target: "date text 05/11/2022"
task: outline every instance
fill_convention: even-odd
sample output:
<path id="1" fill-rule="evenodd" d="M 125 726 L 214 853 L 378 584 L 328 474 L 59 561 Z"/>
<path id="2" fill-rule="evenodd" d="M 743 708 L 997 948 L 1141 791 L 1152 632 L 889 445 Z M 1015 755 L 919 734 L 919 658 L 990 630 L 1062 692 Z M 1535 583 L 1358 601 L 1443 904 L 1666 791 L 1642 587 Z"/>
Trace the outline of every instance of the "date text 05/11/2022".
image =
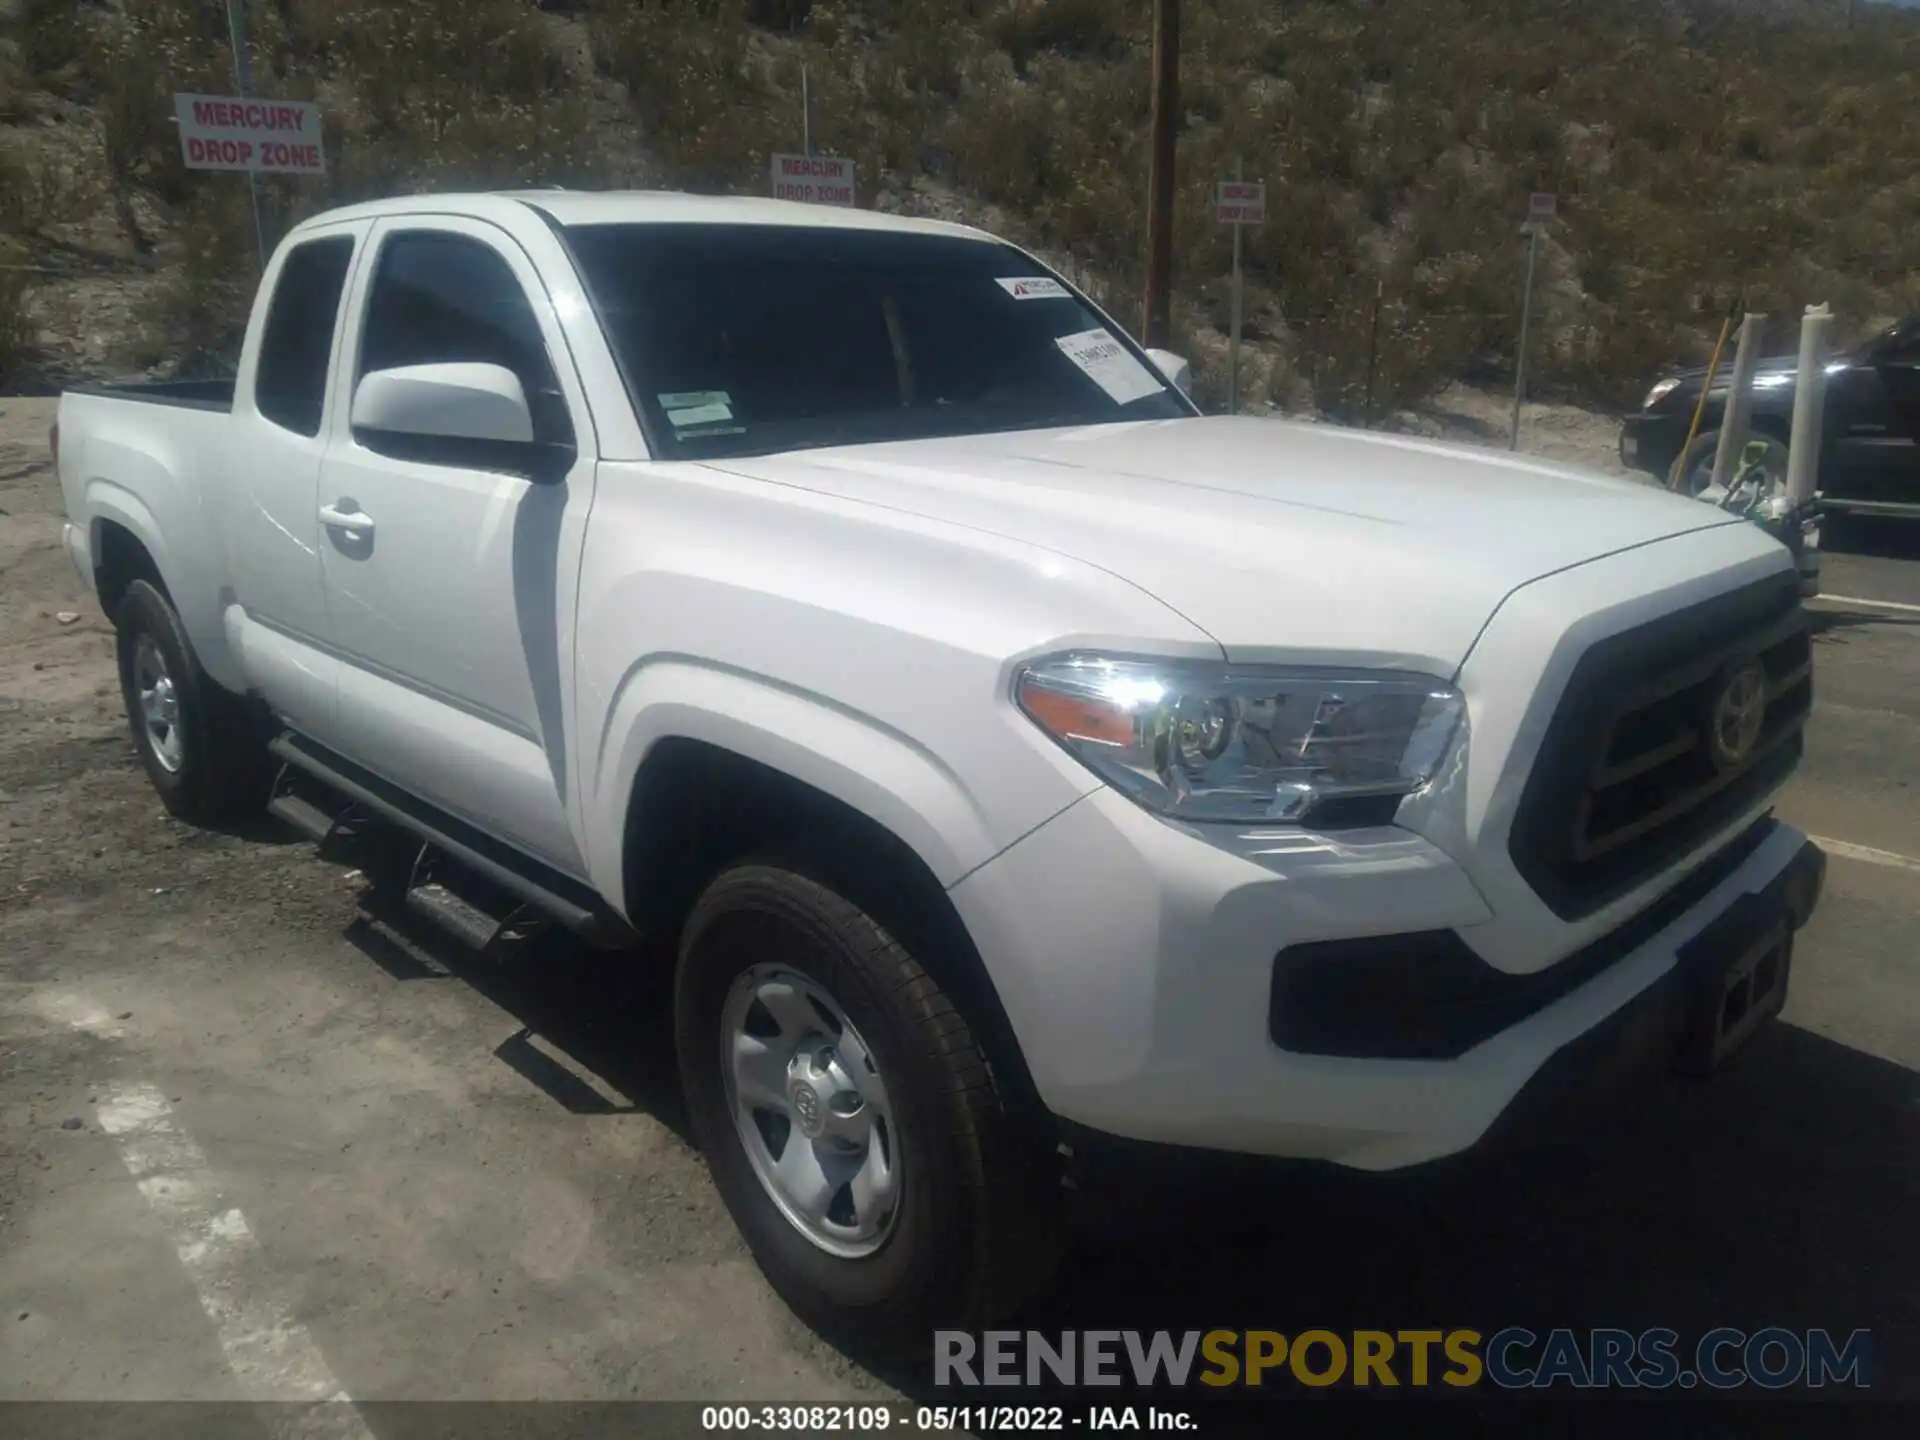
<path id="1" fill-rule="evenodd" d="M 1016 1431 L 1123 1431 L 1192 1432 L 1200 1428 L 1190 1411 L 1149 1405 L 1093 1405 L 1072 1408 L 1056 1405 L 992 1405 L 918 1406 L 813 1404 L 809 1405 L 722 1405 L 702 1407 L 701 1420 L 703 1430 L 783 1434 L 836 1432 L 879 1434 L 895 1428 L 903 1431 L 972 1433 Z"/>

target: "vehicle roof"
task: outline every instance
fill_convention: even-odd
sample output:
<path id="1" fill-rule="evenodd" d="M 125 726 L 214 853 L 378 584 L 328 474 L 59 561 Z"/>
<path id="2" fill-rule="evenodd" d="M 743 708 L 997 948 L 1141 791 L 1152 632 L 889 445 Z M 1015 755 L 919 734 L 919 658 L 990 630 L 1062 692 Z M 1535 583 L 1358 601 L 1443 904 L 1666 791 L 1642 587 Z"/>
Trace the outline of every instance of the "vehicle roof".
<path id="1" fill-rule="evenodd" d="M 400 196 L 336 208 L 311 217 L 301 228 L 341 221 L 430 213 L 467 215 L 477 218 L 498 218 L 503 201 L 540 208 L 563 226 L 665 223 L 700 223 L 722 225 L 770 225 L 930 234 L 989 241 L 999 238 L 967 225 L 873 211 L 747 196 L 710 196 L 662 191 L 581 191 L 549 189 Z"/>

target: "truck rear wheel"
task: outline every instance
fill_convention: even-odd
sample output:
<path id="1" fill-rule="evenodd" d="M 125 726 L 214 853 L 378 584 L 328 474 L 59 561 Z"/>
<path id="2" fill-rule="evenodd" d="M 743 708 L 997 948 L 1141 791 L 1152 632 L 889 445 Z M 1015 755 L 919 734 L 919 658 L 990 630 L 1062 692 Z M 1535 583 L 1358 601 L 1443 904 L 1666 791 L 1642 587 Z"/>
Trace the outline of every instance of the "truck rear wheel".
<path id="1" fill-rule="evenodd" d="M 115 616 L 120 681 L 134 746 L 148 777 L 168 810 L 183 821 L 208 823 L 264 806 L 272 776 L 262 738 L 239 700 L 220 687 L 198 664 L 176 611 L 165 595 L 146 580 L 136 580 L 127 588 Z"/>
<path id="2" fill-rule="evenodd" d="M 1053 1232 L 1044 1154 L 1000 1103 L 989 1066 L 964 1018 L 912 955 L 865 911 L 805 874 L 776 864 L 744 863 L 721 874 L 701 896 L 684 928 L 676 976 L 675 1017 L 680 1070 L 695 1134 L 724 1202 L 769 1281 L 794 1311 L 820 1332 L 887 1348 L 927 1346 L 934 1328 L 975 1326 L 1013 1306 L 1048 1274 Z"/>

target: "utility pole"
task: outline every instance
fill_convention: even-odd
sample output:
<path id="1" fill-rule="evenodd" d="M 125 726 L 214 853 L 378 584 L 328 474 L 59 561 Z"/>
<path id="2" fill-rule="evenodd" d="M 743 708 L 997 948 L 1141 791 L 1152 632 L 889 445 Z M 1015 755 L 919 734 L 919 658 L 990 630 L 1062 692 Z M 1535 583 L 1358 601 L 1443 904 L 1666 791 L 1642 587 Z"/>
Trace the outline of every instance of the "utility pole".
<path id="1" fill-rule="evenodd" d="M 1229 364 L 1229 414 L 1238 414 L 1240 407 L 1240 356 L 1243 315 L 1242 226 L 1236 222 L 1232 227 L 1232 277 Z M 1242 156 L 1236 154 L 1234 172 L 1235 181 L 1242 181 L 1244 177 Z"/>
<path id="2" fill-rule="evenodd" d="M 1509 448 L 1516 451 L 1526 380 L 1527 355 L 1531 313 L 1531 302 L 1540 236 L 1540 224 L 1530 221 L 1527 228 L 1529 237 L 1523 305 L 1517 352 L 1515 384 L 1510 431 Z"/>
<path id="3" fill-rule="evenodd" d="M 1146 271 L 1142 321 L 1143 345 L 1162 349 L 1171 342 L 1171 256 L 1175 176 L 1175 140 L 1178 112 L 1179 0 L 1155 0 L 1152 56 L 1151 139 L 1148 194 Z"/>
<path id="4" fill-rule="evenodd" d="M 241 98 L 251 98 L 252 82 L 250 56 L 245 35 L 244 10 L 245 0 L 227 0 L 227 11 L 237 90 Z M 268 251 L 261 202 L 258 172 L 249 169 L 247 175 L 258 253 L 263 274 L 267 263 Z"/>

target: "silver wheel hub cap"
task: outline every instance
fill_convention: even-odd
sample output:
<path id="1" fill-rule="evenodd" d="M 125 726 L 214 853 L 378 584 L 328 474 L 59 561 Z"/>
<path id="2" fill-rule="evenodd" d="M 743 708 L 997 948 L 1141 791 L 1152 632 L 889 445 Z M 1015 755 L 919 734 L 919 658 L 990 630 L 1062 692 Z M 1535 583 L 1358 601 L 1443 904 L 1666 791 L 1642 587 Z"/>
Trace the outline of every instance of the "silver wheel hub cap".
<path id="1" fill-rule="evenodd" d="M 149 747 L 158 763 L 169 773 L 177 772 L 184 759 L 184 747 L 179 725 L 179 705 L 174 683 L 162 654 L 150 635 L 141 635 L 137 643 L 133 665 L 139 720 Z"/>
<path id="2" fill-rule="evenodd" d="M 735 980 L 722 1009 L 721 1042 L 728 1105 L 740 1141 L 757 1179 L 785 1218 L 817 1247 L 841 1258 L 856 1258 L 876 1252 L 893 1232 L 902 1191 L 896 1136 L 886 1087 L 871 1051 L 836 1000 L 817 982 L 788 966 L 756 965 Z"/>

